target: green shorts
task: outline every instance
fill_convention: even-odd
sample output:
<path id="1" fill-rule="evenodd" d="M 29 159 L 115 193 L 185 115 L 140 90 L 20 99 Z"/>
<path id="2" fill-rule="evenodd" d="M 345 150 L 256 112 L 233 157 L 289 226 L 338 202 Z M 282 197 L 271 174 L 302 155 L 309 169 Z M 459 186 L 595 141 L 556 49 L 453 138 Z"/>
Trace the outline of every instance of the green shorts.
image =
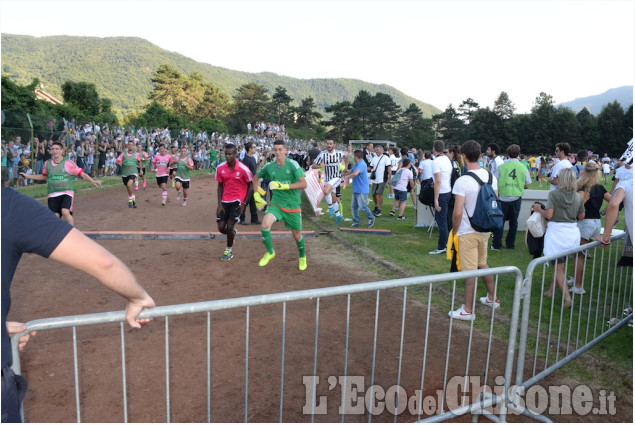
<path id="1" fill-rule="evenodd" d="M 301 211 L 295 212 L 287 212 L 283 211 L 280 207 L 274 204 L 271 204 L 267 207 L 266 214 L 273 214 L 277 221 L 284 221 L 286 228 L 291 230 L 302 231 L 302 224 Z"/>

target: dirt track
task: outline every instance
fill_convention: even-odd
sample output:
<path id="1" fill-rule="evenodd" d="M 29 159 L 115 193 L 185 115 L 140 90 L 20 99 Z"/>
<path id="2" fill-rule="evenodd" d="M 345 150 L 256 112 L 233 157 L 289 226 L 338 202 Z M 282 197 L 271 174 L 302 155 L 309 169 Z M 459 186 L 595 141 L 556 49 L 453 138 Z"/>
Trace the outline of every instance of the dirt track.
<path id="1" fill-rule="evenodd" d="M 304 273 L 297 269 L 297 250 L 292 239 L 274 239 L 277 256 L 264 270 L 256 265 L 265 248 L 260 240 L 236 239 L 233 261 L 220 262 L 225 240 L 189 241 L 102 241 L 98 242 L 124 260 L 160 306 L 382 280 L 361 259 L 333 245 L 329 237 L 306 238 L 308 268 Z M 128 209 L 124 187 L 78 195 L 75 206 L 75 224 L 81 231 L 115 230 L 206 232 L 215 230 L 216 190 L 212 177 L 196 178 L 186 207 L 181 207 L 170 190 L 170 204 L 160 207 L 160 191 L 152 184 L 137 193 L 137 209 Z M 13 305 L 9 319 L 24 321 L 40 318 L 121 310 L 126 304 L 87 276 L 48 260 L 27 254 L 21 262 L 12 285 Z M 22 369 L 31 386 L 25 402 L 25 419 L 29 422 L 70 422 L 76 420 L 71 330 L 63 330 L 38 333 L 22 355 Z M 118 324 L 77 329 L 80 378 L 82 422 L 123 422 L 120 337 Z M 174 422 L 206 422 L 206 314 L 170 317 L 170 420 Z M 165 320 L 155 320 L 143 329 L 126 333 L 128 420 L 132 422 L 166 422 Z M 245 309 L 212 313 L 212 393 L 211 397 L 212 421 L 244 421 Z M 282 318 L 281 305 L 250 308 L 249 402 L 248 419 L 253 422 L 277 421 L 279 413 Z M 307 400 L 303 376 L 313 375 L 316 300 L 291 303 L 287 305 L 283 422 L 307 422 L 312 418 L 301 411 Z M 328 377 L 344 374 L 346 296 L 320 299 L 317 373 L 321 379 L 317 395 L 327 395 L 327 415 L 316 415 L 315 421 L 339 421 L 338 408 L 341 397 L 338 386 L 329 392 Z M 381 291 L 374 382 L 385 389 L 397 383 L 403 291 Z M 347 376 L 365 376 L 365 388 L 370 387 L 376 296 L 375 292 L 352 296 Z M 420 387 L 427 308 L 415 301 L 407 301 L 400 384 L 410 396 Z M 447 315 L 433 310 L 430 315 L 428 349 L 425 366 L 425 396 L 442 388 L 448 330 Z M 450 375 L 464 375 L 468 326 L 457 322 L 452 331 Z M 469 374 L 484 375 L 486 346 L 483 334 L 474 332 Z M 489 366 L 489 377 L 502 375 L 503 361 L 493 360 Z M 493 343 L 494 353 L 505 353 L 506 341 Z M 259 226 L 237 226 L 239 232 L 259 232 Z M 347 416 L 346 421 L 368 421 L 366 414 Z M 393 420 L 386 411 L 373 421 Z M 413 421 L 407 410 L 398 421 Z M 284 230 L 278 223 L 273 230 Z"/>

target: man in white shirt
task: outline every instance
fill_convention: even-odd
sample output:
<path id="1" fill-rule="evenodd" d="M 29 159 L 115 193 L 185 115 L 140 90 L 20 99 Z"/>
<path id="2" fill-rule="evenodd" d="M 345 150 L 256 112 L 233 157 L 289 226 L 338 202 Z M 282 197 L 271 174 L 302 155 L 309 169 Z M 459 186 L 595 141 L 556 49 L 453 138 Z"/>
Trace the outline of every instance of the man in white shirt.
<path id="1" fill-rule="evenodd" d="M 449 234 L 448 217 L 448 208 L 452 193 L 451 181 L 452 165 L 451 161 L 444 153 L 445 146 L 443 140 L 436 140 L 433 145 L 433 152 L 435 158 L 432 164 L 432 169 L 434 181 L 434 192 L 435 220 L 439 229 L 439 235 L 437 247 L 434 251 L 428 253 L 432 255 L 440 254 L 445 252 Z"/>
<path id="2" fill-rule="evenodd" d="M 383 194 L 386 184 L 391 172 L 391 163 L 388 155 L 384 153 L 383 145 L 377 145 L 375 148 L 375 155 L 372 159 L 368 168 L 370 175 L 371 191 L 375 205 L 373 213 L 377 218 L 382 214 L 381 210 L 383 203 Z"/>
<path id="3" fill-rule="evenodd" d="M 428 179 L 433 178 L 432 165 L 431 153 L 427 150 L 424 154 L 424 159 L 420 161 L 419 165 L 420 173 L 420 179 L 423 181 Z"/>
<path id="4" fill-rule="evenodd" d="M 478 232 L 472 228 L 469 217 L 473 215 L 475 210 L 480 187 L 479 183 L 472 177 L 468 175 L 463 175 L 456 180 L 453 190 L 455 197 L 455 203 L 452 217 L 453 221 L 453 228 L 459 240 L 459 254 L 462 271 L 490 268 L 487 263 L 489 232 Z M 483 181 L 488 181 L 488 171 L 479 167 L 478 162 L 481 150 L 481 146 L 473 139 L 462 144 L 461 151 L 468 171 L 474 173 Z M 471 321 L 475 320 L 474 307 L 474 301 L 476 277 L 465 279 L 465 303 L 456 310 L 448 313 L 449 317 L 454 319 Z M 480 302 L 490 308 L 494 309 L 500 307 L 500 301 L 496 298 L 495 289 L 495 282 L 492 275 L 482 277 L 488 292 L 488 296 L 480 298 Z M 497 193 L 497 179 L 493 176 L 492 181 L 493 190 Z"/>
<path id="5" fill-rule="evenodd" d="M 556 190 L 559 183 L 558 176 L 559 171 L 566 168 L 571 168 L 572 165 L 568 158 L 570 149 L 570 145 L 567 143 L 556 143 L 555 154 L 559 161 L 551 168 L 551 174 L 549 178 L 550 184 L 551 182 L 550 191 Z"/>
<path id="6" fill-rule="evenodd" d="M 502 156 L 500 156 L 502 152 L 500 146 L 496 143 L 490 143 L 487 148 L 486 155 L 489 159 L 490 171 L 497 179 L 500 177 L 498 167 L 504 163 Z"/>

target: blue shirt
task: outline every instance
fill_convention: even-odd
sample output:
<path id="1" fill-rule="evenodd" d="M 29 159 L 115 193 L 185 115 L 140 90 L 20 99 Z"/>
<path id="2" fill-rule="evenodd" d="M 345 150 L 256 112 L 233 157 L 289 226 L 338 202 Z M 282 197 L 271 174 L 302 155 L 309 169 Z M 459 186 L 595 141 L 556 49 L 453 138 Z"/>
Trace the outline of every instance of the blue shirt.
<path id="1" fill-rule="evenodd" d="M 367 166 L 365 161 L 358 161 L 352 169 L 351 172 L 359 171 L 359 174 L 355 176 L 352 180 L 353 184 L 353 193 L 368 194 L 369 192 L 369 184 Z"/>

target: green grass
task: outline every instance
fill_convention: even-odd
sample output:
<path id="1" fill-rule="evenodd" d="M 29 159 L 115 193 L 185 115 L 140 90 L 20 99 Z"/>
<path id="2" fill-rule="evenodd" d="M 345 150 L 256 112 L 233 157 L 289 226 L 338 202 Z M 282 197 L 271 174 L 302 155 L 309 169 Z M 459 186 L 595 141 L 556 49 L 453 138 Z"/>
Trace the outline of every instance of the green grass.
<path id="1" fill-rule="evenodd" d="M 315 219 L 319 226 L 337 232 L 337 236 L 352 245 L 370 250 L 378 256 L 401 266 L 415 276 L 448 273 L 450 269 L 450 262 L 444 254 L 432 256 L 427 253 L 437 247 L 438 230 L 434 230 L 430 239 L 427 228 L 414 227 L 415 211 L 409 198 L 404 215 L 409 219 L 401 221 L 389 215 L 393 200 L 385 198 L 381 217 L 376 217 L 375 228 L 390 229 L 392 236 L 361 235 L 337 231 L 333 220 L 325 214 Z M 613 335 L 605 341 L 589 351 L 606 363 L 606 367 L 624 371 L 632 370 L 632 329 L 625 327 L 616 333 L 629 336 L 619 338 Z M 518 232 L 515 250 L 489 251 L 488 262 L 490 267 L 512 265 L 518 267 L 524 275 L 528 264 L 533 259 L 524 244 L 524 232 Z M 533 357 L 536 341 L 535 329 L 538 323 L 539 306 L 542 290 L 542 277 L 543 267 L 537 267 L 531 293 L 530 328 L 527 353 Z M 499 275 L 496 295 L 503 301 L 496 316 L 510 317 L 514 290 L 514 280 L 512 275 Z M 572 317 L 568 308 L 564 311 L 562 324 L 563 330 L 563 342 L 567 342 L 567 333 L 571 324 L 572 336 L 576 335 L 579 323 L 582 343 L 586 332 L 588 300 L 585 295 L 583 315 L 579 317 L 576 309 Z M 436 285 L 430 302 L 440 311 L 450 311 L 452 283 Z M 537 355 L 539 360 L 544 361 L 546 352 L 544 338 L 546 334 L 550 309 L 550 299 L 544 299 L 542 308 L 541 341 Z M 560 322 L 560 294 L 557 290 L 553 312 L 552 345 Z M 582 379 L 590 372 L 573 361 L 563 370 Z M 349 186 L 341 191 L 345 218 L 351 218 L 350 206 L 351 190 Z M 509 336 L 508 323 L 495 322 L 494 336 L 505 341 Z M 427 303 L 428 293 L 427 288 L 414 288 L 410 292 L 419 302 Z M 460 304 L 464 294 L 463 281 L 456 281 L 456 301 Z M 475 320 L 475 327 L 485 332 L 489 331 L 490 322 L 486 320 Z M 590 340 L 592 339 L 596 305 L 595 300 L 591 305 Z M 545 289 L 551 283 L 553 267 L 545 268 Z M 598 260 L 595 272 L 597 280 L 607 271 L 600 269 Z M 486 295 L 481 281 L 477 289 L 477 297 Z M 548 184 L 540 188 L 534 180 L 530 189 L 549 190 Z M 624 219 L 622 211 L 617 228 L 624 230 Z M 569 260 L 568 276 L 573 276 L 573 261 Z M 553 363 L 555 351 L 552 347 L 549 354 L 549 364 Z M 350 227 L 351 221 L 341 221 L 340 227 Z M 360 216 L 361 226 L 364 227 L 365 216 L 362 212 Z M 304 210 L 311 212 L 311 206 L 305 201 Z M 594 254 L 601 258 L 602 250 L 598 247 Z M 386 278 L 400 277 L 394 273 Z M 612 181 L 604 187 L 610 190 Z M 374 205 L 372 200 L 369 205 L 372 211 Z M 585 276 L 585 282 L 589 282 L 590 276 Z M 598 323 L 598 335 L 602 325 Z M 598 321 L 603 317 L 601 310 Z M 564 356 L 560 349 L 559 358 Z M 326 210 L 324 201 L 321 206 Z M 590 285 L 585 283 L 585 289 Z"/>

